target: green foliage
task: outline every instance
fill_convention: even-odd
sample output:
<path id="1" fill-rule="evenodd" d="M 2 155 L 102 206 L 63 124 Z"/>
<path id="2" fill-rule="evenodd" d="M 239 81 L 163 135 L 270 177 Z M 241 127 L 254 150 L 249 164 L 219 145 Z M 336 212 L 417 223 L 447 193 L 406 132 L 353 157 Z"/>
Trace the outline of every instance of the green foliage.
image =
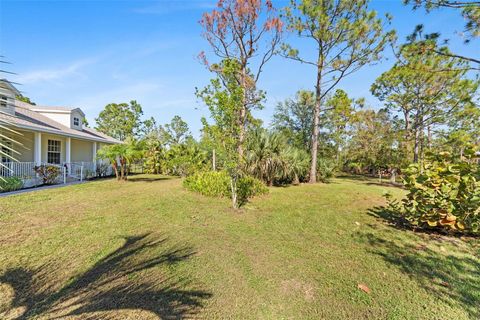
<path id="1" fill-rule="evenodd" d="M 172 118 L 171 122 L 165 125 L 164 127 L 160 126 L 159 129 L 161 137 L 165 144 L 170 145 L 177 145 L 186 142 L 187 139 L 192 138 L 189 130 L 188 125 L 180 116 L 177 115 Z"/>
<path id="2" fill-rule="evenodd" d="M 124 103 L 119 104 L 115 103 L 108 104 L 95 120 L 97 124 L 96 128 L 97 130 L 121 141 L 123 141 L 129 137 L 133 138 L 139 136 L 143 129 L 143 123 L 140 118 L 143 114 L 142 106 L 133 99 L 130 104 Z"/>
<path id="3" fill-rule="evenodd" d="M 472 111 L 473 99 L 478 88 L 478 82 L 468 78 L 468 63 L 451 55 L 450 51 L 446 48 L 441 49 L 434 45 L 435 51 L 440 50 L 446 54 L 440 55 L 432 51 L 423 52 L 423 42 L 414 40 L 400 47 L 400 52 L 398 56 L 398 60 L 392 68 L 381 75 L 371 86 L 372 94 L 384 101 L 387 109 L 401 114 L 403 123 L 403 141 L 402 146 L 403 152 L 415 162 L 419 161 L 423 156 L 423 151 L 426 150 L 424 135 L 425 130 L 434 126 L 446 125 L 455 113 L 460 115 L 463 109 Z M 409 153 L 413 153 L 411 158 Z"/>
<path id="4" fill-rule="evenodd" d="M 320 181 L 325 183 L 329 181 L 330 179 L 334 177 L 336 170 L 336 165 L 334 160 L 326 158 L 319 158 L 317 161 L 317 179 Z"/>
<path id="5" fill-rule="evenodd" d="M 57 178 L 61 175 L 61 170 L 58 166 L 46 165 L 39 165 L 41 166 L 36 166 L 34 167 L 34 171 L 39 175 L 42 180 L 43 184 L 49 185 L 55 183 Z"/>
<path id="6" fill-rule="evenodd" d="M 232 179 L 227 171 L 205 171 L 203 172 L 198 172 L 186 178 L 183 183 L 188 190 L 195 191 L 207 196 L 218 197 L 232 197 Z M 238 179 L 237 184 L 238 201 L 240 205 L 245 203 L 250 198 L 259 195 L 268 193 L 268 188 L 259 180 L 249 176 L 245 176 Z"/>
<path id="7" fill-rule="evenodd" d="M 194 172 L 206 170 L 211 165 L 206 151 L 202 149 L 200 145 L 194 139 L 189 139 L 186 143 L 173 145 L 164 152 L 163 165 L 162 173 L 170 175 L 185 176 L 193 174 Z"/>
<path id="8" fill-rule="evenodd" d="M 138 160 L 143 158 L 145 153 L 143 143 L 137 141 L 131 138 L 128 138 L 125 143 L 109 145 L 102 147 L 97 153 L 97 158 L 109 161 L 113 169 L 118 180 L 127 180 L 128 172 L 128 166 Z"/>
<path id="9" fill-rule="evenodd" d="M 225 157 L 223 167 L 230 175 L 232 183 L 232 207 L 237 208 L 239 203 L 236 184 L 241 173 L 242 162 L 243 160 L 241 154 L 243 139 L 244 127 L 243 126 L 247 118 L 252 118 L 248 110 L 244 108 L 244 99 L 246 91 L 238 82 L 236 77 L 241 67 L 236 60 L 227 59 L 222 61 L 219 65 L 214 65 L 217 72 L 217 77 L 211 80 L 209 85 L 201 90 L 197 90 L 197 97 L 201 98 L 210 110 L 210 116 L 213 120 L 215 124 L 209 124 L 205 118 L 202 118 L 203 128 L 203 133 L 208 136 L 211 141 L 215 141 L 218 147 L 222 149 L 222 153 Z"/>
<path id="10" fill-rule="evenodd" d="M 408 192 L 407 197 L 399 204 L 393 201 L 389 204 L 396 209 L 400 210 L 406 219 L 414 226 L 424 228 L 434 228 L 443 230 L 474 234 L 480 234 L 480 168 L 479 164 L 467 158 L 459 162 L 455 162 L 451 154 L 446 151 L 435 155 L 431 154 L 423 164 L 413 164 L 405 171 L 404 184 Z M 468 157 L 472 157 L 474 153 L 471 148 L 466 153 Z"/>
<path id="11" fill-rule="evenodd" d="M 364 66 L 381 59 L 384 48 L 395 36 L 395 32 L 384 32 L 384 21 L 378 18 L 376 11 L 370 11 L 368 7 L 369 0 L 347 1 L 328 1 L 292 0 L 291 5 L 285 8 L 285 18 L 288 29 L 298 34 L 299 37 L 309 41 L 312 47 L 305 51 L 316 50 L 314 55 L 306 54 L 288 44 L 283 44 L 281 54 L 285 57 L 313 67 L 316 73 L 315 90 L 315 105 L 313 111 L 313 120 L 310 149 L 311 155 L 310 182 L 316 182 L 316 170 L 321 119 L 322 115 L 322 106 L 329 95 L 341 80 Z M 388 15 L 385 20 L 391 20 Z"/>
<path id="12" fill-rule="evenodd" d="M 393 126 L 392 121 L 388 112 L 382 109 L 378 111 L 370 110 L 361 110 L 356 112 L 352 120 L 350 128 L 350 138 L 348 142 L 344 167 L 348 171 L 360 173 L 376 173 L 378 170 L 385 169 L 401 168 L 404 163 L 405 159 L 402 159 L 400 151 L 396 146 L 398 143 L 398 133 Z"/>
<path id="13" fill-rule="evenodd" d="M 303 90 L 301 90 L 296 93 L 295 99 L 287 99 L 283 102 L 278 103 L 275 109 L 272 126 L 277 131 L 282 133 L 282 135 L 286 137 L 289 143 L 298 148 L 309 150 L 311 143 L 311 138 L 313 122 L 313 112 L 315 105 L 315 96 L 314 92 Z"/>
<path id="14" fill-rule="evenodd" d="M 32 101 L 31 100 L 29 97 L 25 96 L 20 94 L 21 95 L 17 95 L 16 98 L 18 100 L 32 105 L 36 105 L 36 103 Z"/>
<path id="15" fill-rule="evenodd" d="M 6 192 L 15 191 L 21 189 L 23 186 L 23 180 L 17 177 L 1 177 L 0 180 L 0 192 Z"/>
<path id="16" fill-rule="evenodd" d="M 247 172 L 251 175 L 263 181 L 270 186 L 273 185 L 274 181 L 285 175 L 287 164 L 283 155 L 283 151 L 286 147 L 286 145 L 280 134 L 270 132 L 264 129 L 258 129 L 250 134 L 247 140 L 247 153 L 245 161 L 245 167 Z"/>
<path id="17" fill-rule="evenodd" d="M 288 144 L 288 139 L 283 133 L 260 128 L 251 132 L 247 140 L 247 150 L 245 158 L 245 172 L 270 186 L 274 184 L 298 183 L 306 180 L 310 159 L 308 153 L 303 149 L 292 146 Z"/>

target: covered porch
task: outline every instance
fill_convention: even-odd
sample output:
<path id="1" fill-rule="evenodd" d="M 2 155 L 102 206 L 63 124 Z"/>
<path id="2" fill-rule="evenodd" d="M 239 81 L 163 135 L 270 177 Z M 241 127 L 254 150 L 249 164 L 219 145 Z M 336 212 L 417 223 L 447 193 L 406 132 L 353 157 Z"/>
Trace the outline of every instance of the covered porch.
<path id="1" fill-rule="evenodd" d="M 95 141 L 91 141 L 47 133 L 27 131 L 19 131 L 20 135 L 15 136 L 15 139 L 21 143 L 22 147 L 14 147 L 19 154 L 10 154 L 16 161 L 2 155 L 0 170 L 0 176 L 9 177 L 18 177 L 24 180 L 29 185 L 33 183 L 27 181 L 36 179 L 35 166 L 46 165 L 56 166 L 61 170 L 63 183 L 70 179 L 76 179 L 81 180 L 101 175 L 109 174 L 98 172 L 103 163 L 96 159 L 98 150 L 102 147 L 102 143 Z"/>

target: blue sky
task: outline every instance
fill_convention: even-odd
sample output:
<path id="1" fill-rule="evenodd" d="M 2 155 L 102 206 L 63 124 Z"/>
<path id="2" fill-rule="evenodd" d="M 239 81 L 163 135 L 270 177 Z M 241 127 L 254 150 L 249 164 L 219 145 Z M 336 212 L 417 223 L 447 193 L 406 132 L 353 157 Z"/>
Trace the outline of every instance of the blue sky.
<path id="1" fill-rule="evenodd" d="M 175 115 L 179 115 L 188 122 L 193 133 L 197 135 L 201 126 L 200 117 L 208 114 L 208 110 L 194 97 L 195 87 L 203 87 L 212 76 L 196 58 L 199 52 L 208 49 L 207 43 L 201 36 L 201 29 L 198 23 L 202 13 L 214 8 L 214 1 L 203 0 L 193 1 L 128 1 L 124 0 L 82 1 L 40 1 L 0 0 L 0 54 L 13 63 L 9 68 L 17 74 L 10 79 L 21 83 L 20 90 L 38 104 L 80 107 L 86 112 L 89 123 L 94 124 L 93 120 L 106 104 L 113 102 L 127 102 L 135 98 L 143 107 L 145 116 L 154 116 L 160 124 L 167 122 Z M 463 21 L 457 11 L 443 10 L 427 14 L 422 10 L 412 11 L 410 7 L 403 6 L 401 0 L 373 0 L 370 6 L 381 14 L 388 12 L 394 17 L 391 27 L 397 30 L 400 40 L 410 33 L 416 24 L 423 23 L 428 32 L 440 31 L 443 37 L 452 39 L 451 48 L 460 53 L 479 57 L 480 41 L 465 46 L 456 32 L 463 30 Z M 276 57 L 266 66 L 258 86 L 267 92 L 267 100 L 264 110 L 256 112 L 257 116 L 269 124 L 275 105 L 280 101 L 293 96 L 298 89 L 313 89 L 315 71 L 310 67 Z M 371 107 L 378 108 L 382 104 L 369 94 L 370 84 L 384 71 L 392 65 L 391 53 L 387 50 L 385 60 L 374 66 L 367 66 L 340 83 L 339 87 L 346 90 L 353 98 L 365 97 Z M 303 48 L 303 44 L 291 36 L 287 40 L 297 47 Z M 273 1 L 277 7 L 284 7 L 288 1 Z"/>

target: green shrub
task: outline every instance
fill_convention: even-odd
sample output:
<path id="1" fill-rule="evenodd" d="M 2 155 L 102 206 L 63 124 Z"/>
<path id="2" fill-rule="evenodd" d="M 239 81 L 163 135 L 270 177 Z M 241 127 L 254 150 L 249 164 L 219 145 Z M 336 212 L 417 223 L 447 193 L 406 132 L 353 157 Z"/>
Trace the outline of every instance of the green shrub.
<path id="1" fill-rule="evenodd" d="M 424 163 L 411 165 L 405 172 L 404 184 L 408 192 L 407 197 L 399 203 L 390 200 L 390 205 L 395 209 L 400 211 L 407 221 L 416 227 L 438 229 L 473 234 L 480 234 L 480 167 L 476 162 L 465 160 L 455 163 L 451 154 L 445 152 L 437 155 L 430 155 Z M 468 152 L 473 155 L 473 151 Z"/>
<path id="2" fill-rule="evenodd" d="M 216 196 L 221 197 L 225 196 L 230 196 L 231 192 L 230 187 L 230 178 L 227 172 L 223 171 L 208 171 L 204 172 L 198 172 L 186 178 L 183 183 L 186 188 L 192 191 L 198 192 L 204 195 L 209 196 Z"/>
<path id="3" fill-rule="evenodd" d="M 239 198 L 241 203 L 254 196 L 268 193 L 268 189 L 263 182 L 253 177 L 249 176 L 245 176 L 240 178 L 237 185 L 238 193 Z"/>
<path id="4" fill-rule="evenodd" d="M 50 165 L 39 165 L 41 166 L 36 166 L 34 167 L 34 171 L 39 175 L 42 180 L 44 184 L 48 185 L 50 184 L 54 184 L 57 178 L 60 176 L 61 172 L 60 168 L 56 166 Z"/>
<path id="5" fill-rule="evenodd" d="M 15 191 L 21 189 L 23 186 L 23 180 L 17 177 L 0 177 L 0 192 L 6 192 Z"/>
<path id="6" fill-rule="evenodd" d="M 325 158 L 319 158 L 317 161 L 317 179 L 322 182 L 328 182 L 334 175 L 336 170 L 336 166 L 335 162 L 331 159 Z"/>
<path id="7" fill-rule="evenodd" d="M 223 197 L 231 197 L 231 179 L 229 175 L 226 171 L 208 171 L 204 172 L 199 172 L 187 177 L 182 184 L 189 190 L 198 192 L 206 196 Z M 268 188 L 258 179 L 248 176 L 244 176 L 239 179 L 237 185 L 237 190 L 239 203 L 244 203 L 247 199 L 257 195 L 268 193 Z"/>

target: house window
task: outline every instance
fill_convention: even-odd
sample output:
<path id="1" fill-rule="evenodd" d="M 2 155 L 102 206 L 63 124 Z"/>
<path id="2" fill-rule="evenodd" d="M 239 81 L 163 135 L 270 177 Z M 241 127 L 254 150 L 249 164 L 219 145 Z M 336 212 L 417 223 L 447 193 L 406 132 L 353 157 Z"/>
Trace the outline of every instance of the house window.
<path id="1" fill-rule="evenodd" d="M 7 97 L 5 96 L 0 96 L 0 105 L 1 107 L 5 107 L 6 109 L 7 105 Z"/>
<path id="2" fill-rule="evenodd" d="M 47 162 L 51 164 L 60 164 L 61 158 L 61 142 L 57 140 L 48 140 L 47 158 Z"/>
<path id="3" fill-rule="evenodd" d="M 12 153 L 11 148 L 11 142 L 4 139 L 1 142 L 2 146 L 1 147 L 1 162 L 4 163 L 11 162 L 11 157 Z"/>
<path id="4" fill-rule="evenodd" d="M 80 124 L 80 119 L 76 117 L 75 118 L 74 116 L 73 121 L 74 126 L 79 126 Z"/>

